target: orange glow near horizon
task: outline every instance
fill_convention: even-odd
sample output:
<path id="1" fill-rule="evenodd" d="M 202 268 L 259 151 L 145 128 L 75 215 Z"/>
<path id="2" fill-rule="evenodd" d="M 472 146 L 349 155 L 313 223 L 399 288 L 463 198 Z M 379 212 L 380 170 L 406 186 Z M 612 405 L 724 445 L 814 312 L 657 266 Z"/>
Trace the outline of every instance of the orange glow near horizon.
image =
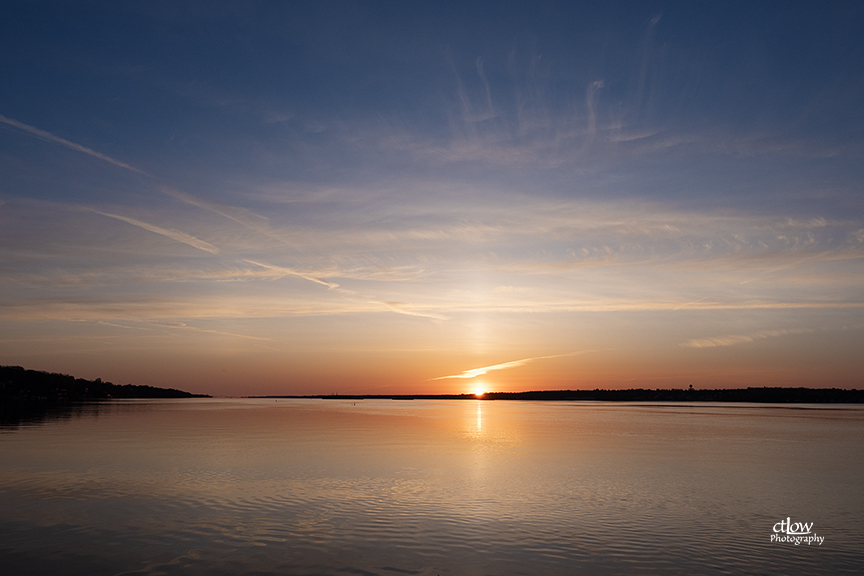
<path id="1" fill-rule="evenodd" d="M 299 20 L 292 11 L 236 9 L 210 19 L 204 34 L 195 18 L 174 18 L 167 2 L 135 23 L 126 10 L 77 4 L 61 39 L 52 34 L 61 11 L 24 4 L 1 22 L 20 35 L 1 37 L 22 54 L 44 54 L 63 46 L 82 63 L 131 58 L 134 96 L 103 105 L 106 71 L 95 65 L 77 66 L 73 92 L 66 67 L 46 63 L 4 67 L 0 106 L 0 364 L 119 384 L 144 385 L 226 397 L 298 395 L 466 395 L 552 390 L 790 387 L 860 389 L 864 381 L 864 202 L 861 190 L 864 82 L 850 54 L 864 52 L 864 35 L 853 35 L 848 10 L 784 9 L 776 39 L 812 24 L 805 63 L 782 42 L 766 42 L 749 18 L 717 19 L 704 9 L 661 20 L 648 9 L 587 11 L 576 1 L 537 14 L 525 3 L 496 7 L 495 26 L 488 26 L 486 13 L 451 3 L 406 3 L 354 13 L 306 2 Z M 775 67 L 734 99 L 727 92 L 742 81 L 739 58 L 749 50 Z M 218 30 L 233 27 L 234 11 L 254 42 Z M 734 34 L 737 48 L 705 48 Z M 774 10 L 759 9 L 758 22 L 775 22 Z M 542 53 L 544 73 L 537 76 L 534 55 Z M 146 70 L 168 74 L 158 82 Z"/>

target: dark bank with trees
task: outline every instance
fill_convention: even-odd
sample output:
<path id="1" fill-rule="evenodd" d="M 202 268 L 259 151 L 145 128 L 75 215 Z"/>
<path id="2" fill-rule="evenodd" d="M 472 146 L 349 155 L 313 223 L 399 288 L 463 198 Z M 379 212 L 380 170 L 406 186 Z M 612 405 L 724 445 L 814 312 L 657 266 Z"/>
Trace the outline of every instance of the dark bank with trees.
<path id="1" fill-rule="evenodd" d="M 37 421 L 75 412 L 82 403 L 106 401 L 113 399 L 156 398 L 198 398 L 211 396 L 191 393 L 175 389 L 167 389 L 144 385 L 118 385 L 98 379 L 88 380 L 63 374 L 25 369 L 19 366 L 0 366 L 0 426 L 14 426 L 24 421 Z"/>

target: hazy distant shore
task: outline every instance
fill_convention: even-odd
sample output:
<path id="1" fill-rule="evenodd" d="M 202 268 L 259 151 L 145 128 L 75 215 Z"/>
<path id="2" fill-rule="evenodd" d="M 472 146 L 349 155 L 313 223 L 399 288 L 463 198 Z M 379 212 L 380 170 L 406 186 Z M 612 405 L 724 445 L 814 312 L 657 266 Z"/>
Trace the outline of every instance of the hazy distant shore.
<path id="1" fill-rule="evenodd" d="M 532 391 L 518 392 L 488 392 L 480 396 L 473 394 L 392 395 L 343 395 L 339 394 L 296 396 L 255 396 L 251 398 L 311 398 L 352 400 L 375 399 L 410 400 L 439 399 L 468 400 L 472 399 L 489 400 L 575 401 L 617 401 L 640 402 L 644 401 L 681 402 L 742 402 L 765 403 L 864 403 L 864 390 L 801 388 L 761 387 L 763 388 L 697 390 L 687 389 L 565 390 Z"/>

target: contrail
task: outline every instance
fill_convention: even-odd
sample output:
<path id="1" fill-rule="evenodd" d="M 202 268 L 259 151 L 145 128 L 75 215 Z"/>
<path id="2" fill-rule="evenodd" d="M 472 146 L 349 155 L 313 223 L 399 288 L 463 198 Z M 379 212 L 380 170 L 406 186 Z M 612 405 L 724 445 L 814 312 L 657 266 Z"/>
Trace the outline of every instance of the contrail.
<path id="1" fill-rule="evenodd" d="M 705 300 L 709 298 L 708 297 L 704 297 L 697 300 L 681 304 L 680 305 L 673 308 L 673 310 L 678 310 L 683 308 L 692 304 L 696 304 Z"/>
<path id="2" fill-rule="evenodd" d="M 294 243 L 284 235 L 272 230 L 269 225 L 269 218 L 244 208 L 219 204 L 202 200 L 192 195 L 163 185 L 160 189 L 163 193 L 187 204 L 211 211 L 238 223 L 251 230 L 285 244 L 291 245 Z"/>
<path id="3" fill-rule="evenodd" d="M 457 379 L 466 379 L 473 378 L 491 371 L 513 368 L 538 360 L 562 357 L 578 355 L 591 350 L 584 350 L 569 353 L 537 357 L 532 357 L 503 363 L 464 371 L 460 374 L 433 378 L 428 380 Z"/>
<path id="4" fill-rule="evenodd" d="M 289 276 L 296 276 L 315 283 L 326 286 L 329 289 L 338 289 L 340 284 L 326 281 L 306 273 L 301 272 L 290 268 L 272 265 L 246 259 L 244 261 L 277 273 L 280 277 Z"/>
<path id="5" fill-rule="evenodd" d="M 218 254 L 220 249 L 204 241 L 176 229 L 166 229 L 144 222 L 131 218 L 119 215 L 101 212 L 93 209 L 88 209 L 93 212 L 108 217 L 120 220 L 149 231 L 172 239 L 204 251 L 214 254 Z"/>
<path id="6" fill-rule="evenodd" d="M 0 115 L 0 122 L 1 122 L 32 134 L 42 139 L 62 145 L 74 150 L 87 154 L 131 171 L 147 176 L 151 175 L 135 167 L 115 159 L 96 151 L 65 139 L 35 127 L 19 122 L 16 120 Z"/>
<path id="7" fill-rule="evenodd" d="M 165 186 L 159 187 L 163 193 L 187 204 L 211 211 L 224 217 L 234 221 L 248 228 L 284 243 L 285 239 L 273 233 L 269 228 L 269 219 L 265 216 L 260 215 L 244 208 L 222 205 L 202 200 L 184 192 Z"/>
<path id="8" fill-rule="evenodd" d="M 400 302 L 389 302 L 374 300 L 370 300 L 370 302 L 383 304 L 393 312 L 400 314 L 435 320 L 447 320 L 447 317 L 439 314 L 428 312 L 422 312 L 411 309 L 410 305 Z"/>
<path id="9" fill-rule="evenodd" d="M 272 338 L 261 337 L 248 335 L 194 327 L 181 322 L 173 322 L 169 323 L 165 322 L 157 322 L 156 325 L 172 328 L 183 329 L 205 333 L 229 336 L 239 338 L 273 342 Z"/>
<path id="10" fill-rule="evenodd" d="M 278 275 L 277 278 L 288 276 L 298 277 L 324 286 L 348 298 L 361 302 L 383 306 L 395 313 L 411 316 L 440 320 L 446 320 L 446 317 L 432 313 L 419 311 L 412 309 L 410 304 L 400 302 L 384 301 L 341 287 L 336 283 L 327 281 L 307 273 L 290 268 L 263 263 L 248 259 L 244 259 L 245 262 L 264 268 Z"/>

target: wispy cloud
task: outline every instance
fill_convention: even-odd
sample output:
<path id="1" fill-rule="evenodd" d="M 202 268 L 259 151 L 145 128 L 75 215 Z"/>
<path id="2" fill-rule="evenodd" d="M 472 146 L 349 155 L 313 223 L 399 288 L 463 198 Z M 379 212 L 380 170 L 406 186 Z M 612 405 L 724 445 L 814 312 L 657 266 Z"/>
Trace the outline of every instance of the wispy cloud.
<path id="1" fill-rule="evenodd" d="M 494 365 L 466 370 L 460 374 L 438 377 L 430 379 L 430 381 L 448 379 L 467 379 L 474 378 L 492 371 L 502 370 L 519 367 L 538 360 L 572 356 L 589 352 L 588 350 L 584 350 L 563 354 L 526 358 Z"/>
<path id="2" fill-rule="evenodd" d="M 215 246 L 179 230 L 162 228 L 139 220 L 123 216 L 99 211 L 94 209 L 90 209 L 91 211 L 101 215 L 123 221 L 127 223 L 174 240 L 213 254 L 218 254 L 220 250 Z"/>
<path id="3" fill-rule="evenodd" d="M 292 245 L 311 246 L 344 256 L 352 253 L 391 252 L 402 254 L 429 254 L 436 250 L 447 250 L 451 263 L 478 252 L 464 247 L 494 250 L 513 266 L 544 268 L 643 263 L 698 266 L 776 267 L 778 261 L 794 259 L 796 266 L 805 255 L 823 259 L 828 252 L 860 250 L 861 220 L 832 220 L 815 214 L 811 219 L 669 209 L 660 204 L 622 199 L 610 202 L 582 199 L 570 201 L 514 192 L 474 189 L 455 191 L 439 184 L 406 184 L 404 188 L 385 190 L 365 208 L 348 192 L 333 192 L 329 198 L 315 198 L 302 211 L 313 216 L 295 223 L 289 232 L 275 228 L 270 233 L 291 240 Z M 325 210 L 351 219 L 352 226 L 332 226 L 335 218 L 312 220 Z M 526 249 L 506 251 L 501 247 L 518 244 Z M 366 216 L 374 208 L 376 218 Z M 366 188 L 358 195 L 368 198 Z"/>
<path id="4" fill-rule="evenodd" d="M 381 300 L 372 296 L 364 295 L 352 290 L 342 288 L 339 284 L 325 280 L 312 274 L 285 267 L 272 265 L 250 260 L 243 260 L 249 263 L 264 268 L 272 273 L 274 279 L 290 276 L 298 277 L 324 286 L 350 299 L 369 304 L 379 305 L 395 313 L 443 321 L 446 317 L 439 314 L 418 309 L 410 303 Z"/>
<path id="5" fill-rule="evenodd" d="M 151 176 L 147 172 L 123 162 L 91 149 L 65 139 L 35 127 L 25 124 L 13 119 L 0 115 L 0 122 L 4 123 L 29 133 L 44 140 L 62 145 L 73 150 L 84 153 L 128 170 L 144 175 Z"/>
<path id="6" fill-rule="evenodd" d="M 758 340 L 795 334 L 801 334 L 813 332 L 812 329 L 803 328 L 793 329 L 765 330 L 748 334 L 737 334 L 701 339 L 692 339 L 680 344 L 681 347 L 700 348 L 705 348 L 724 347 L 753 342 Z"/>
<path id="7" fill-rule="evenodd" d="M 278 233 L 270 228 L 269 221 L 267 217 L 241 207 L 232 206 L 206 201 L 192 195 L 173 188 L 164 186 L 160 188 L 163 193 L 183 202 L 215 213 L 240 224 L 245 227 L 281 242 L 287 242 L 286 235 Z"/>
<path id="8" fill-rule="evenodd" d="M 202 328 L 190 326 L 183 322 L 155 322 L 154 324 L 164 327 L 178 329 L 194 331 L 203 333 L 219 335 L 251 340 L 272 342 L 273 339 L 265 337 L 255 336 Z"/>
<path id="9" fill-rule="evenodd" d="M 410 304 L 399 302 L 390 302 L 375 300 L 370 300 L 370 302 L 381 303 L 394 312 L 400 314 L 435 320 L 446 320 L 447 317 L 437 313 L 419 310 Z"/>
<path id="10" fill-rule="evenodd" d="M 690 302 L 687 302 L 676 306 L 671 310 L 679 310 L 686 307 L 702 302 L 708 299 L 708 297 L 704 297 Z"/>
<path id="11" fill-rule="evenodd" d="M 272 273 L 272 279 L 277 279 L 292 276 L 297 277 L 325 286 L 329 289 L 335 289 L 339 288 L 339 284 L 327 281 L 307 273 L 296 270 L 291 268 L 267 264 L 251 260 L 243 260 L 246 262 L 264 268 Z"/>
<path id="12" fill-rule="evenodd" d="M 154 266 L 138 265 L 100 266 L 98 270 L 91 269 L 74 272 L 63 269 L 46 270 L 35 273 L 11 271 L 0 276 L 0 284 L 13 284 L 39 286 L 92 286 L 110 284 L 126 281 L 131 282 L 209 282 L 220 283 L 276 280 L 292 274 L 285 274 L 281 267 L 260 268 L 257 262 L 252 266 L 235 265 L 223 260 L 221 267 L 211 263 L 198 267 L 185 263 L 181 265 L 158 265 Z M 345 268 L 331 267 L 301 273 L 318 279 L 336 277 L 375 282 L 396 283 L 422 280 L 425 271 L 415 266 L 389 267 L 373 266 Z M 28 255 L 23 257 L 32 259 L 45 256 Z"/>

